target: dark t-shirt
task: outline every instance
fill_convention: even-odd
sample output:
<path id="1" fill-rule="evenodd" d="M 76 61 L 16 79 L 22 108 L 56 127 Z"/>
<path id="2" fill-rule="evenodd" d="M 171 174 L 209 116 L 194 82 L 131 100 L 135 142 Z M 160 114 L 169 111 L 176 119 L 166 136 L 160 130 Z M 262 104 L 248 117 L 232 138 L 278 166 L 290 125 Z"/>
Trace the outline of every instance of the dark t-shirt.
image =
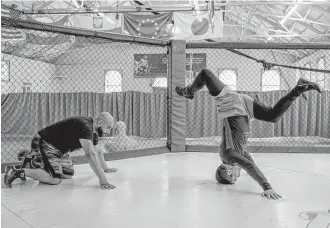
<path id="1" fill-rule="evenodd" d="M 38 134 L 47 142 L 51 144 L 61 151 L 62 153 L 66 153 L 77 149 L 82 148 L 79 139 L 85 139 L 93 141 L 94 146 L 98 142 L 97 134 L 93 134 L 93 119 L 89 117 L 71 117 L 66 119 L 65 119 L 51 125 L 39 131 Z"/>
<path id="2" fill-rule="evenodd" d="M 245 116 L 232 116 L 224 119 L 223 126 L 223 136 L 220 148 L 220 156 L 224 163 L 231 165 L 237 164 L 246 171 L 252 178 L 258 182 L 261 187 L 265 190 L 271 189 L 272 188 L 263 174 L 259 168 L 257 167 L 249 153 L 245 150 L 246 148 L 249 133 L 250 133 L 249 119 Z"/>

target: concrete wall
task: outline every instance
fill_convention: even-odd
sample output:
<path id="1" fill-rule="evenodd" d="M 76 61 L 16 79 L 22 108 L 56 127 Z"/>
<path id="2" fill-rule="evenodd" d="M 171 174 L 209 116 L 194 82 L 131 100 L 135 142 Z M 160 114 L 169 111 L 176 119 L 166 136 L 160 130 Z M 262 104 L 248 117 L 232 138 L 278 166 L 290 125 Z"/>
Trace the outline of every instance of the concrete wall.
<path id="1" fill-rule="evenodd" d="M 12 56 L 4 55 L 4 59 L 10 59 L 11 63 L 11 78 L 10 82 L 2 82 L 2 93 L 7 92 L 21 92 L 23 82 L 27 82 L 32 83 L 32 92 L 104 92 L 104 86 L 105 72 L 109 70 L 118 70 L 122 75 L 122 91 L 128 91 L 132 90 L 146 92 L 153 92 L 152 84 L 154 80 L 151 78 L 138 78 L 134 77 L 134 54 L 166 54 L 167 48 L 149 46 L 118 43 L 107 43 L 109 44 L 85 45 L 78 49 L 66 53 L 59 57 L 55 63 L 51 64 Z M 206 53 L 207 57 L 207 68 L 218 74 L 219 69 L 234 69 L 237 73 L 237 90 L 242 91 L 260 91 L 263 71 L 261 64 L 255 61 L 225 50 L 207 49 L 188 49 L 186 53 Z M 239 50 L 242 52 L 261 60 L 290 65 L 294 64 L 294 59 L 282 51 L 258 50 Z M 283 78 L 281 78 L 281 89 L 289 89 L 293 87 L 297 80 L 295 70 L 281 68 Z M 296 63 L 297 64 L 304 67 L 304 63 L 310 60 L 312 61 L 312 67 L 316 67 L 317 61 L 321 56 L 326 56 L 325 62 L 326 68 L 329 68 L 330 57 L 329 56 L 329 51 L 320 51 Z M 330 89 L 330 77 L 327 77 L 327 88 Z M 64 78 L 57 78 L 53 75 L 64 76 Z"/>
<path id="2" fill-rule="evenodd" d="M 9 82 L 5 81 L 1 81 L 1 93 L 19 93 L 23 91 L 22 87 L 23 83 L 31 83 L 31 88 L 32 92 L 58 92 L 58 81 L 53 76 L 55 69 L 55 65 L 46 63 L 44 62 L 36 61 L 24 58 L 17 57 L 5 54 L 2 54 L 2 60 L 9 60 L 10 64 L 10 78 Z"/>
<path id="3" fill-rule="evenodd" d="M 96 92 L 104 92 L 104 79 L 106 70 L 119 70 L 122 74 L 122 81 L 123 91 L 135 90 L 139 91 L 148 92 L 152 91 L 152 84 L 153 80 L 149 78 L 134 78 L 134 63 L 133 54 L 155 53 L 164 54 L 168 50 L 164 48 L 137 45 L 113 43 L 111 44 L 96 45 L 66 54 L 60 57 L 56 62 L 57 69 L 56 74 L 68 76 L 62 80 L 60 86 L 60 92 L 79 92 L 83 91 Z M 243 91 L 256 91 L 261 90 L 261 84 L 262 66 L 257 62 L 230 52 L 225 50 L 205 49 L 190 49 L 187 53 L 206 53 L 207 57 L 207 67 L 216 73 L 221 69 L 236 69 L 238 74 L 237 79 L 237 89 Z M 275 62 L 269 50 L 246 50 L 245 52 L 250 54 L 256 58 Z M 286 55 L 275 53 L 278 59 L 283 63 L 288 63 L 292 60 Z"/>
<path id="4" fill-rule="evenodd" d="M 104 92 L 104 86 L 105 72 L 109 70 L 116 70 L 122 73 L 122 91 L 128 91 L 133 90 L 138 91 L 149 92 L 153 91 L 151 85 L 154 79 L 150 78 L 134 78 L 134 54 L 144 53 L 149 54 L 153 53 L 162 54 L 166 54 L 167 48 L 153 47 L 138 45 L 116 43 L 110 44 L 95 45 L 90 47 L 64 54 L 63 56 L 56 61 L 57 70 L 57 74 L 67 76 L 67 78 L 62 79 L 59 90 L 61 92 L 80 92 L 84 91 L 93 92 Z"/>

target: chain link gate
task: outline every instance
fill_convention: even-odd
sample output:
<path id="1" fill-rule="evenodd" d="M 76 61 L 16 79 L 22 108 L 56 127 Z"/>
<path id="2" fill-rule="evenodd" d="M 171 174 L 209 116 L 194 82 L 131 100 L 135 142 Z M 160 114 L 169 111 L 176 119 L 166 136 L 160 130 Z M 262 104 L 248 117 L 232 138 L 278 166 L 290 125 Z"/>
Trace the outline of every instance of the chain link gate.
<path id="1" fill-rule="evenodd" d="M 100 141 L 101 146 L 107 144 L 115 147 L 117 152 L 166 147 L 167 139 L 167 91 L 166 86 L 167 68 L 163 69 L 155 78 L 151 73 L 157 69 L 157 63 L 162 61 L 166 66 L 167 56 L 167 45 L 142 44 L 114 41 L 107 39 L 81 35 L 85 31 L 78 31 L 77 35 L 36 30 L 19 26 L 13 21 L 9 21 L 9 25 L 3 27 L 2 32 L 8 34 L 8 39 L 2 41 L 2 93 L 2 121 L 1 138 L 2 163 L 17 162 L 17 153 L 21 150 L 30 149 L 31 139 L 41 129 L 62 119 L 73 116 L 85 116 L 94 117 L 101 112 L 108 112 L 113 116 L 115 121 L 123 121 L 126 126 L 127 141 L 113 145 L 116 137 L 114 130 Z M 73 156 L 84 155 L 82 149 L 69 154 Z M 156 62 L 154 58 L 162 58 Z"/>
<path id="2" fill-rule="evenodd" d="M 203 65 L 212 72 L 229 87 L 239 93 L 246 94 L 272 107 L 296 85 L 299 78 L 303 77 L 309 80 L 318 82 L 325 91 L 321 94 L 314 91 L 303 93 L 307 100 L 301 95 L 282 117 L 275 123 L 253 120 L 251 124 L 251 133 L 248 145 L 249 152 L 286 152 L 290 151 L 303 152 L 319 151 L 329 152 L 330 148 L 330 69 L 329 65 L 330 59 L 330 49 L 291 49 L 279 48 L 269 49 L 265 48 L 253 49 L 247 47 L 243 49 L 234 49 L 235 45 L 231 48 L 201 48 L 193 47 L 187 48 L 186 62 L 187 66 L 186 85 L 190 85 Z M 208 150 L 217 151 L 221 142 L 222 128 L 222 119 L 218 118 L 214 100 L 213 100 L 206 87 L 201 91 L 197 92 L 193 100 L 186 99 L 187 108 L 186 113 L 186 145 L 188 151 L 204 151 Z M 294 69 L 275 65 L 281 65 L 298 67 L 300 69 Z M 212 46 L 212 42 L 208 46 Z"/>

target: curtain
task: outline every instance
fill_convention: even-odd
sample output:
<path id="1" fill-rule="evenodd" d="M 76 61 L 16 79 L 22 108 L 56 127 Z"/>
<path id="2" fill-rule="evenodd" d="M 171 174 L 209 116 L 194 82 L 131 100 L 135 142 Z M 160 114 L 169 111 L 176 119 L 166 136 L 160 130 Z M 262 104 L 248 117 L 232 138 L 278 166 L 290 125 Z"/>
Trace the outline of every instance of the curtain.
<path id="1" fill-rule="evenodd" d="M 3 94 L 1 102 L 1 133 L 11 135 L 33 135 L 39 130 L 59 120 L 72 116 L 87 116 L 94 117 L 98 113 L 104 111 L 111 113 L 116 121 L 124 121 L 128 129 L 128 135 L 132 135 L 149 138 L 159 138 L 166 137 L 167 117 L 167 106 L 166 91 L 151 93 L 135 92 L 102 93 L 19 93 Z M 307 102 L 300 96 L 278 122 L 274 124 L 255 120 L 251 122 L 251 137 L 261 138 L 265 137 L 298 136 L 317 136 L 330 138 L 330 91 L 325 91 L 321 94 L 313 92 L 306 93 L 308 98 Z M 222 129 L 222 120 L 216 117 L 216 111 L 214 107 L 214 101 L 207 91 L 201 91 L 195 95 L 195 99 L 187 100 L 186 119 L 186 138 L 194 138 L 216 136 L 221 135 Z M 273 91 L 269 92 L 244 92 L 253 97 L 258 96 L 261 101 L 268 105 L 272 106 L 288 91 Z"/>
<path id="2" fill-rule="evenodd" d="M 33 135 L 39 130 L 51 124 L 68 117 L 75 116 L 85 116 L 94 117 L 99 113 L 105 111 L 113 115 L 115 121 L 124 121 L 128 129 L 128 135 L 134 135 L 149 138 L 159 138 L 166 137 L 167 108 L 166 103 L 166 92 L 153 94 L 149 93 L 135 92 L 121 92 L 105 94 L 106 93 L 14 93 L 2 95 L 1 119 L 1 133 L 11 135 Z"/>
<path id="3" fill-rule="evenodd" d="M 269 123 L 257 120 L 253 120 L 251 123 L 251 138 L 257 138 L 280 137 L 317 136 L 330 138 L 330 91 L 325 91 L 321 94 L 313 92 L 304 93 L 309 97 L 307 101 L 300 96 L 277 123 Z M 208 137 L 216 135 L 221 137 L 222 127 L 222 119 L 216 117 L 216 111 L 214 107 L 214 101 L 207 91 L 202 91 L 194 95 L 196 97 L 192 100 L 187 100 L 186 123 L 186 137 L 189 138 Z M 254 98 L 258 96 L 259 100 L 269 106 L 274 106 L 279 99 L 285 95 L 288 91 L 270 91 L 268 92 L 240 92 L 248 95 Z"/>

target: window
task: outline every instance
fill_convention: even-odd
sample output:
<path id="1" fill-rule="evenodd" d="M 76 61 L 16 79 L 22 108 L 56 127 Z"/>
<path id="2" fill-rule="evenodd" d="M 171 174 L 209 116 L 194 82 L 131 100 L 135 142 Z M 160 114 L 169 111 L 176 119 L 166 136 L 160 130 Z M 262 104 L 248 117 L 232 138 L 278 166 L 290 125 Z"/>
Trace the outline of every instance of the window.
<path id="1" fill-rule="evenodd" d="M 32 84 L 30 83 L 24 82 L 22 86 L 22 92 L 25 93 L 29 93 L 33 90 L 31 90 Z"/>
<path id="2" fill-rule="evenodd" d="M 236 69 L 231 70 L 227 69 L 221 69 L 217 72 L 219 72 L 218 76 L 219 80 L 220 80 L 230 88 L 233 90 L 237 90 L 237 74 Z"/>
<path id="3" fill-rule="evenodd" d="M 111 71 L 107 71 L 105 75 L 105 93 L 117 92 L 121 92 L 122 90 L 122 77 L 120 72 L 113 70 L 109 70 Z"/>
<path id="4" fill-rule="evenodd" d="M 280 76 L 278 72 L 274 70 L 267 70 L 269 71 L 265 71 L 262 76 L 262 91 L 267 91 L 280 90 Z"/>
<path id="5" fill-rule="evenodd" d="M 9 82 L 10 80 L 10 63 L 9 61 L 1 60 L 1 81 Z"/>
<path id="6" fill-rule="evenodd" d="M 156 87 L 165 88 L 167 87 L 167 78 L 156 78 L 153 80 L 152 87 Z"/>

